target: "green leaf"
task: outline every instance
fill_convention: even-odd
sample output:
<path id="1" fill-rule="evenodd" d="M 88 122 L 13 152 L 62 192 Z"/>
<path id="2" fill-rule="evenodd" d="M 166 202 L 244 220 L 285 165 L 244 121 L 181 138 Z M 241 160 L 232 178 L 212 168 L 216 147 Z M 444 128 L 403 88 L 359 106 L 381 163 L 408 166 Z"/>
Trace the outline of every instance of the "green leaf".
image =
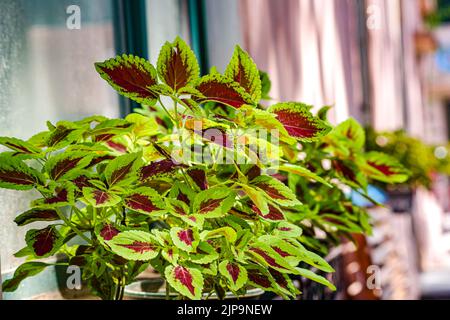
<path id="1" fill-rule="evenodd" d="M 209 231 L 203 231 L 202 234 L 202 239 L 211 239 L 223 236 L 224 237 L 231 243 L 235 243 L 237 236 L 236 232 L 233 228 L 225 226 L 226 227 L 222 227 Z"/>
<path id="2" fill-rule="evenodd" d="M 226 215 L 227 213 L 232 207 L 235 201 L 235 197 L 236 195 L 234 191 L 224 187 L 215 187 L 198 193 L 194 200 L 193 205 L 193 213 L 201 215 L 207 218 L 218 218 Z"/>
<path id="3" fill-rule="evenodd" d="M 353 118 L 349 118 L 349 119 L 341 123 L 334 128 L 330 136 L 335 137 L 346 142 L 352 149 L 356 150 L 360 150 L 364 147 L 365 141 L 365 134 L 364 130 L 360 124 Z"/>
<path id="4" fill-rule="evenodd" d="M 86 187 L 82 189 L 83 193 L 83 195 L 88 203 L 94 207 L 111 207 L 117 205 L 121 200 L 120 196 L 114 194 L 108 191 L 101 190 L 93 188 L 87 187 Z"/>
<path id="5" fill-rule="evenodd" d="M 221 103 L 235 108 L 239 108 L 247 104 L 252 104 L 252 98 L 238 83 L 219 74 L 211 74 L 201 78 L 196 84 L 195 88 L 205 97 L 203 98 L 197 97 L 193 97 L 194 100 L 199 103 L 210 101 Z"/>
<path id="6" fill-rule="evenodd" d="M 30 143 L 22 140 L 20 139 L 9 137 L 0 137 L 0 145 L 3 145 L 8 148 L 15 151 L 20 154 L 38 154 L 42 151 L 41 150 Z"/>
<path id="7" fill-rule="evenodd" d="M 404 168 L 400 162 L 396 159 L 383 153 L 373 151 L 365 154 L 365 161 L 362 166 L 360 166 L 363 171 L 372 179 L 388 183 L 402 183 L 408 180 L 410 173 L 407 169 Z"/>
<path id="8" fill-rule="evenodd" d="M 324 121 L 326 121 L 328 120 L 328 116 L 327 115 L 329 111 L 332 107 L 330 106 L 324 106 L 318 111 L 317 116 L 320 119 Z"/>
<path id="9" fill-rule="evenodd" d="M 269 207 L 267 201 L 264 196 L 262 191 L 259 191 L 251 187 L 246 185 L 242 185 L 242 187 L 244 191 L 249 197 L 254 204 L 258 209 L 262 216 L 263 215 L 267 215 L 269 212 Z"/>
<path id="10" fill-rule="evenodd" d="M 278 167 L 279 172 L 280 171 L 287 172 L 307 178 L 323 184 L 331 188 L 334 187 L 320 176 L 305 168 L 297 165 L 287 164 L 283 164 Z"/>
<path id="11" fill-rule="evenodd" d="M 45 144 L 47 146 L 54 150 L 61 149 L 69 145 L 78 141 L 82 138 L 83 133 L 87 130 L 88 126 L 84 127 L 69 121 L 60 121 L 55 128 L 47 137 Z"/>
<path id="12" fill-rule="evenodd" d="M 203 286 L 204 286 L 203 281 L 204 283 L 203 277 L 201 271 L 195 268 L 191 268 L 179 265 L 166 267 L 164 274 L 166 279 L 171 286 L 178 292 L 182 295 L 190 299 L 195 300 L 200 300 L 202 296 Z"/>
<path id="13" fill-rule="evenodd" d="M 200 70 L 195 54 L 181 38 L 177 37 L 173 43 L 166 42 L 161 49 L 158 59 L 157 66 L 158 73 L 163 82 L 173 89 L 174 93 L 178 91 L 199 78 Z"/>
<path id="14" fill-rule="evenodd" d="M 125 119 L 127 121 L 134 124 L 132 128 L 132 132 L 134 133 L 137 138 L 143 138 L 155 135 L 158 133 L 158 129 L 159 125 L 156 121 L 155 117 L 148 117 L 135 113 L 133 113 L 128 115 Z"/>
<path id="15" fill-rule="evenodd" d="M 219 265 L 219 271 L 227 280 L 229 286 L 231 290 L 236 291 L 243 287 L 246 283 L 248 279 L 247 270 L 242 266 L 236 262 L 232 262 L 228 260 L 223 260 Z"/>
<path id="16" fill-rule="evenodd" d="M 295 238 L 300 237 L 302 233 L 302 229 L 298 226 L 293 224 L 286 221 L 283 221 L 279 223 L 273 231 L 273 234 L 278 236 L 282 238 Z"/>
<path id="17" fill-rule="evenodd" d="M 195 251 L 200 240 L 199 235 L 197 231 L 192 229 L 185 229 L 178 227 L 172 227 L 170 231 L 170 235 L 173 242 L 179 249 L 189 252 L 193 252 Z"/>
<path id="18" fill-rule="evenodd" d="M 128 260 L 139 261 L 146 261 L 150 260 L 154 258 L 158 255 L 159 251 L 154 239 L 150 233 L 138 230 L 131 230 L 127 231 L 121 232 L 107 242 L 113 252 L 124 258 Z"/>
<path id="19" fill-rule="evenodd" d="M 259 74 L 261 83 L 261 93 L 262 99 L 264 99 L 266 100 L 270 99 L 269 93 L 271 89 L 272 84 L 270 79 L 268 73 L 267 73 L 263 71 L 259 70 Z"/>
<path id="20" fill-rule="evenodd" d="M 32 204 L 33 207 L 50 208 L 54 208 L 61 207 L 69 205 L 73 205 L 75 201 L 75 192 L 76 188 L 74 184 L 69 182 L 62 186 L 63 187 L 58 187 L 53 195 L 48 196 L 45 198 L 38 199 L 33 201 Z"/>
<path id="21" fill-rule="evenodd" d="M 293 206 L 301 204 L 294 193 L 285 185 L 280 181 L 270 176 L 265 175 L 261 175 L 253 180 L 250 184 L 256 187 L 261 191 L 271 200 L 283 206 Z"/>
<path id="22" fill-rule="evenodd" d="M 295 268 L 297 274 L 321 284 L 322 284 L 334 291 L 336 290 L 336 287 L 330 282 L 325 278 L 319 275 L 318 275 L 311 271 L 307 269 L 299 268 Z"/>
<path id="23" fill-rule="evenodd" d="M 198 264 L 209 264 L 219 258 L 219 254 L 218 253 L 214 248 L 214 247 L 207 242 L 203 241 L 201 241 L 194 252 L 189 253 L 188 259 L 192 262 Z"/>
<path id="24" fill-rule="evenodd" d="M 261 98 L 261 81 L 260 77 L 259 72 L 256 65 L 248 53 L 243 50 L 238 46 L 236 46 L 232 57 L 230 62 L 225 70 L 224 75 L 229 78 L 240 84 L 251 97 L 254 103 L 258 103 Z"/>
<path id="25" fill-rule="evenodd" d="M 0 188 L 12 189 L 19 190 L 29 190 L 39 184 L 42 180 L 41 174 L 34 169 L 29 167 L 23 162 L 18 159 L 13 158 L 8 156 L 0 155 Z"/>
<path id="26" fill-rule="evenodd" d="M 51 256 L 60 248 L 63 243 L 63 238 L 54 225 L 51 225 L 43 229 L 35 229 L 29 230 L 26 234 L 25 238 L 28 248 L 33 251 L 34 255 L 39 258 L 43 258 Z"/>
<path id="27" fill-rule="evenodd" d="M 147 60 L 131 55 L 124 55 L 115 58 L 107 60 L 101 63 L 95 63 L 95 67 L 103 79 L 107 81 L 118 93 L 139 103 L 149 105 L 153 105 L 157 98 L 156 94 L 148 88 L 156 84 L 157 84 L 157 74 L 155 69 Z"/>
<path id="28" fill-rule="evenodd" d="M 18 288 L 22 281 L 29 277 L 34 276 L 38 274 L 44 270 L 49 264 L 41 262 L 26 262 L 21 265 L 16 269 L 12 278 L 8 279 L 3 282 L 2 288 L 4 292 L 13 292 Z"/>
<path id="29" fill-rule="evenodd" d="M 133 153 L 120 156 L 110 161 L 106 167 L 104 172 L 107 182 L 110 187 L 116 185 L 126 185 L 138 180 L 138 173 L 137 171 L 140 167 L 142 163 L 141 156 L 143 155 L 140 153 Z"/>
<path id="30" fill-rule="evenodd" d="M 59 180 L 71 180 L 79 175 L 80 170 L 88 166 L 91 162 L 93 158 L 93 155 L 90 155 L 85 152 L 74 151 L 76 152 L 66 152 L 62 153 L 50 158 L 46 163 L 44 169 L 49 174 L 50 178 L 56 181 Z"/>
<path id="31" fill-rule="evenodd" d="M 22 226 L 38 221 L 53 221 L 60 220 L 60 218 L 57 213 L 54 209 L 46 208 L 33 208 L 21 214 L 14 219 L 14 221 L 18 226 Z"/>
<path id="32" fill-rule="evenodd" d="M 291 102 L 286 103 L 280 103 L 272 106 L 267 110 L 277 115 L 277 120 L 281 122 L 291 137 L 295 138 L 301 141 L 315 141 L 327 134 L 332 128 L 324 121 L 316 117 L 314 117 L 310 111 L 311 106 L 299 103 Z"/>
<path id="33" fill-rule="evenodd" d="M 278 253 L 268 245 L 264 243 L 260 242 L 255 242 L 248 246 L 247 253 L 256 259 L 261 265 L 270 267 L 283 273 L 292 273 L 293 267 Z"/>

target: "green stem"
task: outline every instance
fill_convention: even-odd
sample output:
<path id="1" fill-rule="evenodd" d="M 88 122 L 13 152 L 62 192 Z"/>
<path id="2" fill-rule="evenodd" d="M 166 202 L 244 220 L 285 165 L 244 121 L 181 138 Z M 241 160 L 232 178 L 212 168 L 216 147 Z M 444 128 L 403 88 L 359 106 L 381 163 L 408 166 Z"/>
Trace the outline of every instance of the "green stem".
<path id="1" fill-rule="evenodd" d="M 87 238 L 83 233 L 70 222 L 60 210 L 59 208 L 55 208 L 55 210 L 57 213 L 60 219 L 64 221 L 76 234 L 89 243 L 93 243 L 91 241 L 91 239 Z"/>
<path id="2" fill-rule="evenodd" d="M 173 118 L 168 110 L 162 102 L 162 101 L 158 96 L 158 101 L 163 109 L 167 114 L 171 120 L 175 125 L 177 127 L 178 127 L 178 123 L 177 123 L 176 119 Z"/>

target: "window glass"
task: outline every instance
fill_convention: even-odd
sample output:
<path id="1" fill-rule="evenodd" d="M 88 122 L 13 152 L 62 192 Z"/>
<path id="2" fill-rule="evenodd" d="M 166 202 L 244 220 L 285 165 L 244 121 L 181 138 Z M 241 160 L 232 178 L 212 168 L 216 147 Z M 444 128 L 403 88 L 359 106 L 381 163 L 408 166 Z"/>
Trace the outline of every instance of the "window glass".
<path id="1" fill-rule="evenodd" d="M 0 136 L 14 136 L 26 139 L 35 133 L 46 128 L 46 119 L 55 122 L 62 119 L 75 120 L 92 114 L 101 114 L 112 117 L 119 116 L 119 111 L 117 95 L 97 74 L 93 64 L 115 55 L 114 46 L 112 0 L 45 0 L 0 0 Z M 33 194 L 0 189 L 0 236 L 1 272 L 8 272 L 17 267 L 19 261 L 11 256 L 25 245 L 24 238 L 25 228 L 17 228 L 12 221 L 15 216 L 26 210 Z M 80 29 L 70 29 L 77 26 L 77 8 L 79 7 Z M 74 10 L 66 10 L 71 5 L 79 6 Z"/>

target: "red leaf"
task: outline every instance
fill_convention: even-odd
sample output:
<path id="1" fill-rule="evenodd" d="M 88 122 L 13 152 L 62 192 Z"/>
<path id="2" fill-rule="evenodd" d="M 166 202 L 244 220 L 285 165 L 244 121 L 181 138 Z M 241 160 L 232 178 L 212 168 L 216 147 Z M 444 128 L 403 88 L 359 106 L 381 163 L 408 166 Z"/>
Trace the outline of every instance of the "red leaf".
<path id="1" fill-rule="evenodd" d="M 280 256 L 285 257 L 292 256 L 292 255 L 284 251 L 280 248 L 275 246 L 271 246 L 272 249 L 277 252 Z"/>
<path id="2" fill-rule="evenodd" d="M 391 167 L 387 165 L 383 164 L 377 164 L 374 162 L 372 162 L 368 161 L 367 164 L 373 167 L 384 174 L 384 175 L 389 176 L 393 175 L 397 172 L 392 171 Z"/>
<path id="3" fill-rule="evenodd" d="M 33 242 L 32 246 L 36 256 L 44 256 L 53 250 L 55 242 L 58 237 L 56 230 L 51 225 L 41 230 L 37 230 L 33 232 L 32 237 L 34 242 Z"/>
<path id="4" fill-rule="evenodd" d="M 95 200 L 97 205 L 99 205 L 103 204 L 108 201 L 110 197 L 107 192 L 99 190 L 94 190 L 93 193 L 93 197 Z"/>
<path id="5" fill-rule="evenodd" d="M 132 209 L 135 210 L 139 211 L 139 210 L 150 213 L 156 210 L 159 210 L 159 208 L 153 204 L 153 203 L 149 197 L 141 194 L 133 194 L 133 195 L 126 197 L 125 200 L 126 205 Z"/>
<path id="6" fill-rule="evenodd" d="M 100 231 L 100 235 L 104 240 L 108 241 L 112 239 L 117 235 L 121 232 L 120 231 L 110 224 L 106 224 Z"/>
<path id="7" fill-rule="evenodd" d="M 147 88 L 156 84 L 157 83 L 155 75 L 148 62 L 142 59 L 129 55 L 122 55 L 124 56 L 108 60 L 103 63 L 96 63 L 96 69 L 102 76 L 106 80 L 118 91 L 123 94 L 137 100 L 155 99 L 156 95 Z"/>
<path id="8" fill-rule="evenodd" d="M 36 208 L 27 211 L 20 215 L 16 217 L 14 221 L 18 226 L 22 226 L 32 222 L 35 221 L 53 221 L 58 220 L 60 219 L 56 211 L 52 209 L 44 209 Z"/>
<path id="9" fill-rule="evenodd" d="M 44 202 L 44 203 L 49 204 L 54 204 L 64 202 L 68 202 L 68 195 L 69 197 L 68 190 L 65 188 L 59 191 L 58 191 L 56 195 L 50 198 L 45 199 Z"/>
<path id="10" fill-rule="evenodd" d="M 310 140 L 324 135 L 331 129 L 325 122 L 314 116 L 309 111 L 310 107 L 302 104 L 294 103 L 280 103 L 270 108 L 271 112 L 277 115 L 277 120 L 282 123 L 282 124 L 291 137 L 299 139 Z"/>
<path id="11" fill-rule="evenodd" d="M 190 246 L 191 246 L 194 240 L 194 235 L 192 230 L 190 229 L 186 229 L 188 230 L 182 230 L 177 233 L 178 238 L 187 245 Z"/>
<path id="12" fill-rule="evenodd" d="M 165 159 L 165 160 L 158 161 L 151 164 L 142 168 L 140 174 L 140 179 L 143 181 L 158 175 L 170 173 L 171 172 L 182 166 L 173 162 L 173 161 L 169 159 Z"/>
<path id="13" fill-rule="evenodd" d="M 181 266 L 176 266 L 174 269 L 174 278 L 181 282 L 181 284 L 188 288 L 192 295 L 195 295 L 195 292 L 193 284 L 193 278 L 188 269 L 185 268 Z"/>
<path id="14" fill-rule="evenodd" d="M 272 276 L 275 280 L 277 284 L 286 289 L 288 288 L 288 283 L 286 279 L 283 274 L 276 270 L 271 268 L 269 268 L 269 271 Z"/>
<path id="15" fill-rule="evenodd" d="M 260 256 L 271 266 L 276 267 L 282 269 L 287 269 L 278 264 L 273 257 L 272 257 L 267 253 L 263 250 L 259 248 L 254 247 L 250 247 L 249 250 L 254 252 Z"/>
<path id="16" fill-rule="evenodd" d="M 199 187 L 202 190 L 206 190 L 208 187 L 205 171 L 200 169 L 192 169 L 187 172 L 188 174 L 192 179 Z"/>
<path id="17" fill-rule="evenodd" d="M 227 270 L 231 276 L 234 283 L 236 283 L 237 280 L 239 276 L 240 272 L 240 270 L 238 266 L 232 263 L 228 263 L 226 267 Z"/>
<path id="18" fill-rule="evenodd" d="M 202 93 L 206 98 L 197 99 L 198 103 L 199 102 L 213 101 L 225 104 L 235 108 L 239 108 L 246 104 L 251 104 L 251 100 L 245 92 L 241 86 L 233 81 L 228 81 L 224 79 L 219 75 L 215 75 L 213 76 L 208 76 L 203 78 L 198 85 L 196 89 Z"/>
<path id="19" fill-rule="evenodd" d="M 279 221 L 284 220 L 284 216 L 282 212 L 271 204 L 268 204 L 269 210 L 269 212 L 265 215 L 262 214 L 262 213 L 256 205 L 252 204 L 252 207 L 253 211 L 263 218 L 269 220 L 275 221 Z"/>
<path id="20" fill-rule="evenodd" d="M 268 288 L 272 287 L 272 283 L 269 277 L 261 272 L 260 270 L 256 269 L 247 269 L 248 275 L 249 280 L 258 285 L 264 288 Z"/>
<path id="21" fill-rule="evenodd" d="M 221 203 L 224 199 L 210 199 L 206 201 L 201 203 L 199 210 L 199 213 L 202 214 L 206 214 L 211 211 L 212 211 L 218 207 L 219 207 Z"/>
<path id="22" fill-rule="evenodd" d="M 127 151 L 127 147 L 119 143 L 114 142 L 111 140 L 110 140 L 105 143 L 109 146 L 109 147 L 121 153 L 126 153 Z"/>
<path id="23" fill-rule="evenodd" d="M 79 162 L 84 158 L 82 157 L 78 157 L 74 158 L 67 158 L 63 159 L 57 163 L 56 164 L 51 170 L 50 173 L 50 177 L 51 175 L 52 179 L 57 180 L 66 173 L 76 167 Z"/>
<path id="24" fill-rule="evenodd" d="M 16 184 L 21 185 L 34 185 L 36 182 L 34 177 L 25 173 L 11 170 L 3 170 L 1 171 L 0 172 L 0 181 L 3 182 Z"/>

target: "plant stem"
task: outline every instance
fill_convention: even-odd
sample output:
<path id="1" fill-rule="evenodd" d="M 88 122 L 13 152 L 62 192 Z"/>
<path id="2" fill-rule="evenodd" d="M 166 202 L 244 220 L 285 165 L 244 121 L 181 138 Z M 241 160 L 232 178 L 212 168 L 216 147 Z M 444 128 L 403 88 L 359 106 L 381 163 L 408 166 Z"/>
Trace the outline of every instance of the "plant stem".
<path id="1" fill-rule="evenodd" d="M 83 233 L 70 222 L 60 210 L 59 208 L 55 208 L 55 210 L 57 213 L 60 219 L 64 221 L 76 234 L 89 243 L 92 243 L 91 239 L 87 238 Z"/>
<path id="2" fill-rule="evenodd" d="M 176 119 L 174 119 L 171 115 L 168 110 L 162 102 L 162 101 L 158 96 L 158 101 L 163 109 L 167 114 L 171 120 L 175 125 L 177 127 L 178 127 L 178 123 L 177 123 Z"/>

